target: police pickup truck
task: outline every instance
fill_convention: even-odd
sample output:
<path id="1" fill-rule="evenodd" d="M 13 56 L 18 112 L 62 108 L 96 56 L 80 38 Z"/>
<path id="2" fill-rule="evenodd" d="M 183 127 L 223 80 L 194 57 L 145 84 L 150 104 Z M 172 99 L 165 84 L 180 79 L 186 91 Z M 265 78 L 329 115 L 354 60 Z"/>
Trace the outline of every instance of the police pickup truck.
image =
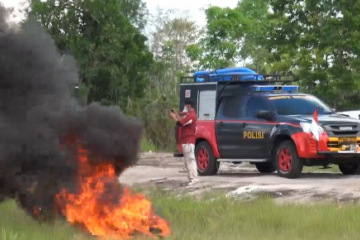
<path id="1" fill-rule="evenodd" d="M 337 164 L 341 172 L 345 175 L 357 174 L 359 167 L 360 120 L 338 114 L 321 100 L 309 94 L 299 93 L 299 86 L 287 85 L 291 82 L 281 80 L 281 76 L 275 75 L 259 75 L 251 70 L 242 68 L 236 68 L 213 72 L 197 72 L 190 78 L 182 78 L 180 86 L 180 110 L 183 109 L 183 102 L 185 98 L 190 98 L 196 103 L 195 108 L 198 118 L 196 129 L 196 147 L 195 152 L 199 175 L 216 175 L 221 162 L 230 162 L 234 163 L 247 162 L 254 164 L 260 173 L 272 173 L 276 171 L 280 176 L 288 178 L 296 178 L 301 175 L 303 166 L 322 166 L 326 167 L 331 164 Z M 315 110 L 318 116 L 317 139 L 311 129 L 311 124 Z M 173 155 L 181 158 L 182 154 L 181 144 L 178 144 L 179 153 Z"/>

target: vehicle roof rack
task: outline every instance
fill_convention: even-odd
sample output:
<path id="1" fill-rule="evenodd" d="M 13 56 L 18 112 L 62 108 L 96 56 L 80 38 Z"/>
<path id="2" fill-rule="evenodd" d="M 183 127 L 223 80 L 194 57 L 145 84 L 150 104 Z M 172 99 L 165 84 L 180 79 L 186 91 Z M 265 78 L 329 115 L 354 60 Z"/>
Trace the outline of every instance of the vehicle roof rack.
<path id="1" fill-rule="evenodd" d="M 274 74 L 269 75 L 267 74 L 255 74 L 239 73 L 236 72 L 232 73 L 216 74 L 212 75 L 204 76 L 203 81 L 196 81 L 198 77 L 199 76 L 185 77 L 181 77 L 180 82 L 181 83 L 185 83 L 189 84 L 194 83 L 224 83 L 229 84 L 229 83 L 233 84 L 250 83 L 284 83 L 297 81 L 294 76 Z M 293 79 L 291 80 L 283 80 L 282 77 L 293 77 Z"/>

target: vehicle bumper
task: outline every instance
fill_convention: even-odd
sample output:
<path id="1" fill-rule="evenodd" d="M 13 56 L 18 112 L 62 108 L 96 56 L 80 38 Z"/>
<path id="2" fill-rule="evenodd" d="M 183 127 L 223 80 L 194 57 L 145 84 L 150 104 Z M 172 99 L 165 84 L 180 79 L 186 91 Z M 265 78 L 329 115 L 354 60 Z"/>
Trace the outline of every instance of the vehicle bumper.
<path id="1" fill-rule="evenodd" d="M 339 156 L 360 156 L 360 151 L 335 151 L 337 152 L 331 151 L 318 151 L 319 156 L 320 155 L 324 155 Z"/>
<path id="2" fill-rule="evenodd" d="M 298 156 L 305 159 L 314 159 L 327 158 L 332 156 L 335 157 L 360 157 L 360 146 L 356 151 L 343 150 L 340 148 L 332 148 L 328 147 L 329 138 L 327 134 L 323 134 L 320 138 L 318 142 L 314 139 L 312 135 L 305 133 L 301 132 L 293 135 L 292 138 L 296 145 Z"/>

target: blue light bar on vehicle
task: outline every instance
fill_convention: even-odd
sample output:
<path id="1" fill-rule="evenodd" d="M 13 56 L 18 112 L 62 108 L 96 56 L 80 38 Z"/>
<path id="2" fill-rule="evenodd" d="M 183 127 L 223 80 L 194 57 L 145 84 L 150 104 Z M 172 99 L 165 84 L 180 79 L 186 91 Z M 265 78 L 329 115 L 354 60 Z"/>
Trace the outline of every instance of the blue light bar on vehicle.
<path id="1" fill-rule="evenodd" d="M 254 90 L 255 91 L 262 91 L 266 92 L 273 91 L 297 91 L 299 90 L 299 86 L 291 85 L 257 85 L 253 85 L 255 86 L 251 86 Z"/>

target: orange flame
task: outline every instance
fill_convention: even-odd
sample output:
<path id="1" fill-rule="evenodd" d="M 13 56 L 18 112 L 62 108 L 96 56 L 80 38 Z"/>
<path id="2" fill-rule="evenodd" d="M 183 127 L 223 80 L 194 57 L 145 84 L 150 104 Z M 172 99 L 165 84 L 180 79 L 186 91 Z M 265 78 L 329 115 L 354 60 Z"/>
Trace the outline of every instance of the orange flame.
<path id="1" fill-rule="evenodd" d="M 167 222 L 153 213 L 151 202 L 145 198 L 142 194 L 133 194 L 128 188 L 124 188 L 119 199 L 112 199 L 116 194 L 107 193 L 106 185 L 110 183 L 112 187 L 119 189 L 120 185 L 115 174 L 114 166 L 108 165 L 104 165 L 93 168 L 88 164 L 86 150 L 79 149 L 79 158 L 81 165 L 81 172 L 88 174 L 85 176 L 79 176 L 79 182 L 80 192 L 75 195 L 64 190 L 56 196 L 56 201 L 61 207 L 62 212 L 71 224 L 77 224 L 81 225 L 94 236 L 103 237 L 110 237 L 116 239 L 124 239 L 131 238 L 135 233 L 139 233 L 150 236 L 154 236 L 153 230 L 159 231 L 159 235 L 165 237 L 170 235 L 170 230 Z M 108 196 L 106 203 L 98 200 L 104 198 L 104 196 Z"/>

